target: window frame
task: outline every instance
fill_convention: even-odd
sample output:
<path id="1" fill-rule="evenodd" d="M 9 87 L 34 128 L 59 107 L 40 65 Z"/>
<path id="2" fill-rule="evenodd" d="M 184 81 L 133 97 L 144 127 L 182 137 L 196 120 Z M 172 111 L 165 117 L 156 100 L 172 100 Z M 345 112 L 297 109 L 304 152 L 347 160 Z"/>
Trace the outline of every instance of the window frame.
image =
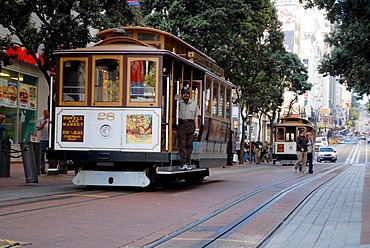
<path id="1" fill-rule="evenodd" d="M 127 73 L 126 78 L 126 106 L 139 107 L 158 107 L 159 105 L 159 90 L 160 70 L 159 72 L 160 64 L 160 58 L 158 57 L 140 57 L 128 56 L 127 58 L 126 69 Z M 130 97 L 131 91 L 131 63 L 132 61 L 136 61 L 138 60 L 151 61 L 156 63 L 156 80 L 155 93 L 155 97 L 153 102 L 149 102 L 131 101 L 131 95 Z"/>
<path id="2" fill-rule="evenodd" d="M 123 84 L 124 72 L 123 67 L 124 63 L 123 56 L 121 55 L 93 55 L 92 58 L 92 86 L 91 101 L 93 106 L 122 106 L 123 98 Z M 119 100 L 116 102 L 109 102 L 95 101 L 95 88 L 96 70 L 96 66 L 95 62 L 98 60 L 102 60 L 100 59 L 113 59 L 118 60 L 120 64 L 119 67 L 120 72 L 119 79 Z"/>
<path id="3" fill-rule="evenodd" d="M 210 76 L 206 75 L 205 84 L 204 83 L 205 93 L 204 105 L 205 111 L 205 115 L 210 117 L 211 115 L 212 117 L 212 92 L 213 78 Z M 209 93 L 208 91 L 209 89 Z M 208 87 L 210 88 L 207 88 Z"/>
<path id="4" fill-rule="evenodd" d="M 59 105 L 62 106 L 87 106 L 88 100 L 89 94 L 88 96 L 89 90 L 88 86 L 89 78 L 88 70 L 89 64 L 89 58 L 87 57 L 62 57 L 64 58 L 60 58 L 60 69 L 59 71 L 61 72 L 59 76 Z M 63 88 L 64 82 L 63 78 L 64 74 L 64 63 L 69 61 L 78 61 L 85 62 L 85 91 L 84 95 L 85 93 L 84 101 L 63 101 Z"/>
<path id="5" fill-rule="evenodd" d="M 276 127 L 276 135 L 275 137 L 276 141 L 285 142 L 286 140 L 286 128 L 284 127 Z M 279 139 L 278 133 L 279 135 L 279 129 L 281 130 L 282 128 L 283 132 L 283 139 Z"/>

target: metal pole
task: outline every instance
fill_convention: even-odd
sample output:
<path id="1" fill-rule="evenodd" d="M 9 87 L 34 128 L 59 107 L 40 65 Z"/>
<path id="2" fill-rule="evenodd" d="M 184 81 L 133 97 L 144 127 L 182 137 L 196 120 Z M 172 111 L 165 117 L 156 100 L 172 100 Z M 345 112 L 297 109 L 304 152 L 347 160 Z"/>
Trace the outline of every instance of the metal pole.
<path id="1" fill-rule="evenodd" d="M 251 129 L 252 125 L 252 117 L 253 116 L 249 115 L 249 161 L 251 165 L 252 159 L 252 139 L 251 141 L 252 131 Z"/>
<path id="2" fill-rule="evenodd" d="M 30 142 L 22 142 L 21 144 L 20 142 L 22 155 L 24 170 L 26 179 L 26 183 L 38 183 L 37 171 L 36 164 L 35 156 L 32 143 Z"/>
<path id="3" fill-rule="evenodd" d="M 11 143 L 8 138 L 5 140 L 1 140 L 0 143 L 0 177 L 10 177 L 10 153 Z"/>

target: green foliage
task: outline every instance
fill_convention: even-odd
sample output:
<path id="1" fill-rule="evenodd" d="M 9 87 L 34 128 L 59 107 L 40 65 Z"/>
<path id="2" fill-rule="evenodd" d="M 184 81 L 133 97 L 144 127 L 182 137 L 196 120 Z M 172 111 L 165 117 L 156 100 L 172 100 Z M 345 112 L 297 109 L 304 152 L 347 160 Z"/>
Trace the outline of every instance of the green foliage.
<path id="1" fill-rule="evenodd" d="M 67 49 L 71 48 L 84 47 L 90 42 L 95 40 L 90 33 L 90 28 L 95 28 L 100 30 L 139 22 L 137 11 L 134 7 L 128 7 L 126 1 L 114 0 L 115 1 L 102 0 L 84 0 L 80 1 L 68 0 L 0 0 L 0 5 L 2 8 L 2 13 L 0 16 L 0 24 L 4 27 L 8 29 L 10 35 L 14 35 L 19 41 L 19 45 L 26 48 L 30 54 L 35 60 L 43 73 L 48 80 L 48 70 L 55 66 L 52 54 L 55 49 Z M 44 64 L 34 55 L 41 49 L 44 59 Z M 3 65 L 6 65 L 4 58 L 1 58 Z M 38 18 L 38 22 L 34 21 Z"/>
<path id="2" fill-rule="evenodd" d="M 277 20 L 276 11 L 269 0 L 250 1 L 246 0 L 230 1 L 225 0 L 207 1 L 163 0 L 141 0 L 141 7 L 144 16 L 144 21 L 147 25 L 164 30 L 176 35 L 217 60 L 217 64 L 225 69 L 226 78 L 238 86 L 238 104 L 247 110 L 265 108 L 268 112 L 267 106 L 275 106 L 273 110 L 282 103 L 282 97 L 284 90 L 292 90 L 302 95 L 305 90 L 309 89 L 310 85 L 306 84 L 307 76 L 303 64 L 299 62 L 298 57 L 285 56 L 291 61 L 278 61 L 275 53 L 282 54 L 287 53 L 283 47 L 284 36 L 281 30 L 281 23 Z M 288 62 L 290 67 L 284 68 L 283 62 Z"/>
<path id="3" fill-rule="evenodd" d="M 349 111 L 349 119 L 353 121 L 354 120 L 358 120 L 360 115 L 359 110 L 356 108 L 351 108 Z"/>
<path id="4" fill-rule="evenodd" d="M 274 120 L 275 116 L 282 104 L 284 90 L 291 90 L 301 95 L 312 87 L 307 82 L 307 71 L 296 55 L 287 53 L 283 47 L 284 35 L 281 31 L 281 24 L 277 18 L 276 11 L 270 0 L 238 0 L 234 1 L 222 0 L 200 0 L 196 1 L 190 0 L 142 0 L 141 5 L 145 24 L 152 27 L 162 29 L 179 37 L 216 60 L 217 64 L 225 69 L 225 77 L 236 85 L 238 97 L 236 101 L 240 105 L 244 126 L 247 120 L 249 112 L 263 112 L 272 116 L 269 120 Z"/>
<path id="5" fill-rule="evenodd" d="M 7 56 L 6 53 L 7 49 L 12 45 L 12 42 L 11 37 L 8 36 L 3 38 L 0 37 L 0 73 L 3 66 L 7 66 L 12 64 L 11 59 L 11 57 Z"/>
<path id="6" fill-rule="evenodd" d="M 327 39 L 330 45 L 333 46 L 331 53 L 325 56 L 319 68 L 319 72 L 325 75 L 340 76 L 340 83 L 347 85 L 349 90 L 353 89 L 361 95 L 370 93 L 370 63 L 370 49 L 369 45 L 370 39 L 370 0 L 364 0 L 340 1 L 324 0 L 310 0 L 305 2 L 308 7 L 318 7 L 326 10 L 328 19 L 334 26 L 334 30 Z"/>

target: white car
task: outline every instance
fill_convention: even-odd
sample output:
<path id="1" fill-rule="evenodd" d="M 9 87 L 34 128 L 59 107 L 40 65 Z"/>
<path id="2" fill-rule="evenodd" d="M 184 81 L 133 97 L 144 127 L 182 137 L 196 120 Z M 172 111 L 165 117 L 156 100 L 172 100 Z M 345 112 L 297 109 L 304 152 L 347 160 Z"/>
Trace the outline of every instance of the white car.
<path id="1" fill-rule="evenodd" d="M 336 150 L 332 147 L 320 147 L 317 154 L 317 162 L 326 161 L 336 162 L 337 158 L 337 154 Z"/>
<path id="2" fill-rule="evenodd" d="M 317 137 L 315 141 L 315 143 L 322 143 L 322 146 L 328 146 L 328 141 L 326 137 Z"/>
<path id="3" fill-rule="evenodd" d="M 315 144 L 315 151 L 319 151 L 319 148 L 323 147 L 327 147 L 328 146 L 327 139 L 324 137 L 318 137 L 317 139 L 316 137 Z"/>

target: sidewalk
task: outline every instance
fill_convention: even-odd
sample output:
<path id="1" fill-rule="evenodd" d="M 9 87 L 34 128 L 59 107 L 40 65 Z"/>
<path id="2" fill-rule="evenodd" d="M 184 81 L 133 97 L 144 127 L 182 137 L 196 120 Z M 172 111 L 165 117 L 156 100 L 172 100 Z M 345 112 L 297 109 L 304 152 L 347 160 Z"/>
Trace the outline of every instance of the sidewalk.
<path id="1" fill-rule="evenodd" d="M 23 165 L 23 163 L 19 162 L 12 162 L 10 166 L 10 178 L 0 178 L 0 201 L 14 200 L 29 197 L 45 195 L 49 195 L 56 194 L 64 192 L 74 192 L 80 190 L 80 188 L 72 183 L 72 180 L 75 174 L 71 171 L 69 171 L 68 174 L 48 175 L 38 175 L 38 183 L 26 183 L 25 175 Z"/>
<path id="2" fill-rule="evenodd" d="M 266 247 L 273 248 L 288 247 L 330 247 L 334 248 L 343 247 L 364 247 L 370 248 L 370 182 L 369 167 L 364 164 L 356 164 L 349 168 L 346 172 L 335 178 L 326 185 L 318 190 L 310 199 L 291 216 L 285 221 L 284 225 L 280 228 L 279 233 L 272 238 Z"/>

